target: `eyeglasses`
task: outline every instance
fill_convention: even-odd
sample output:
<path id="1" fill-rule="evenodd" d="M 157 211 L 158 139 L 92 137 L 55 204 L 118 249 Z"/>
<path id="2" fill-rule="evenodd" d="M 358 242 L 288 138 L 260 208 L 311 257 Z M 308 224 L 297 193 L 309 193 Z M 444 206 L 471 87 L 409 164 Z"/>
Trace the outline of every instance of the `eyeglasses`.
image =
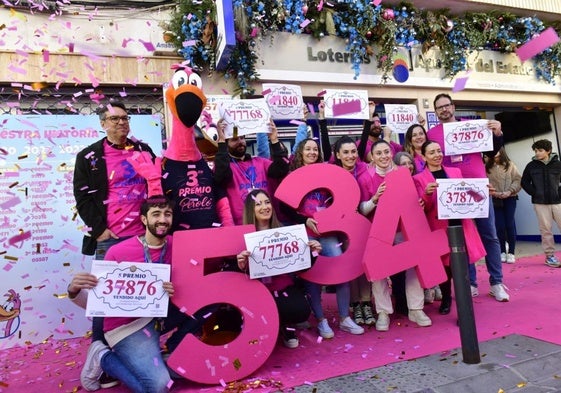
<path id="1" fill-rule="evenodd" d="M 121 121 L 125 122 L 123 123 L 127 123 L 130 121 L 131 117 L 132 116 L 108 116 L 110 117 L 106 117 L 102 120 L 108 120 L 114 124 L 118 124 Z"/>
<path id="2" fill-rule="evenodd" d="M 435 107 L 435 108 L 437 111 L 445 109 L 448 109 L 452 107 L 453 105 L 452 103 L 448 103 L 448 104 L 443 105 Z"/>

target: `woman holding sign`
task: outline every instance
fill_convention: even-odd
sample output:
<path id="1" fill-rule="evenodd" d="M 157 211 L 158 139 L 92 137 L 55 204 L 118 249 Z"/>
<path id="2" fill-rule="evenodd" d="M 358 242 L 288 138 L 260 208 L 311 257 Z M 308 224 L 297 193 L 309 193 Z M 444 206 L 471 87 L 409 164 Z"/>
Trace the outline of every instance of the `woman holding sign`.
<path id="1" fill-rule="evenodd" d="M 375 209 L 386 189 L 385 177 L 389 173 L 399 167 L 393 163 L 393 156 L 391 147 L 388 142 L 382 140 L 374 143 L 371 150 L 372 162 L 375 166 L 375 172 L 372 178 L 373 192 L 368 200 L 361 203 L 360 212 L 368 216 L 371 212 L 375 213 Z M 423 312 L 424 302 L 424 292 L 421 286 L 414 268 L 406 270 L 405 284 L 405 288 L 409 320 L 422 327 L 432 326 L 432 320 Z M 377 331 L 387 331 L 389 328 L 389 314 L 393 313 L 393 309 L 390 294 L 391 292 L 386 279 L 372 281 L 372 287 L 378 318 L 376 325 Z M 399 244 L 405 240 L 400 230 L 395 234 L 394 244 Z"/>
<path id="2" fill-rule="evenodd" d="M 309 237 L 317 239 L 321 243 L 323 256 L 334 257 L 342 254 L 341 243 L 338 237 L 334 234 L 322 236 L 318 227 L 318 223 L 313 217 L 316 212 L 328 208 L 332 202 L 332 194 L 323 188 L 311 192 L 304 196 L 297 210 L 281 205 L 290 221 L 296 224 L 305 224 Z M 364 329 L 356 324 L 349 316 L 350 290 L 349 282 L 335 285 L 336 297 L 339 316 L 339 328 L 352 334 L 364 334 Z M 317 329 L 321 337 L 328 339 L 334 337 L 334 333 L 324 315 L 321 302 L 322 285 L 304 280 L 304 285 L 309 298 L 312 311 L 318 322 Z M 290 166 L 291 171 L 309 165 L 323 162 L 319 144 L 315 139 L 309 138 L 299 143 L 296 148 L 293 160 Z"/>
<path id="3" fill-rule="evenodd" d="M 461 170 L 453 167 L 446 167 L 442 165 L 443 157 L 444 156 L 440 145 L 436 142 L 428 140 L 422 145 L 421 153 L 426 163 L 426 167 L 424 171 L 414 176 L 414 181 L 417 188 L 417 192 L 424 202 L 424 208 L 431 230 L 442 229 L 446 230 L 448 226 L 457 225 L 461 222 L 464 232 L 469 261 L 473 263 L 485 256 L 486 253 L 474 223 L 471 219 L 461 219 L 439 220 L 437 210 L 437 191 L 438 183 L 437 179 L 446 178 L 462 178 Z M 448 279 L 440 285 L 442 293 L 442 301 L 439 309 L 439 313 L 445 315 L 450 313 L 451 301 L 451 282 L 452 276 L 450 266 L 450 258 L 448 253 L 442 259 Z"/>
<path id="4" fill-rule="evenodd" d="M 347 136 L 343 136 L 336 141 L 334 148 L 335 158 L 335 164 L 341 167 L 350 173 L 356 180 L 359 186 L 361 201 L 367 200 L 372 193 L 372 180 L 368 170 L 368 165 L 359 160 L 359 155 L 357 146 L 354 140 Z M 373 325 L 376 321 L 373 314 L 371 296 L 372 298 L 371 285 L 363 274 L 351 282 L 351 303 L 354 322 L 357 324 Z"/>
<path id="5" fill-rule="evenodd" d="M 306 321 L 310 314 L 310 307 L 302 289 L 295 285 L 293 276 L 289 274 L 281 274 L 276 276 L 261 278 L 262 283 L 272 292 L 278 309 L 280 322 L 280 333 L 283 339 L 283 344 L 289 348 L 296 348 L 299 344 L 293 325 Z M 281 227 L 275 214 L 271 198 L 265 190 L 255 189 L 249 192 L 244 204 L 243 215 L 243 224 L 254 224 L 257 231 Z M 243 272 L 248 268 L 248 260 L 252 252 L 245 250 L 237 255 L 237 265 Z M 312 253 L 317 253 L 321 252 L 321 244 L 317 241 L 313 240 L 307 243 Z"/>

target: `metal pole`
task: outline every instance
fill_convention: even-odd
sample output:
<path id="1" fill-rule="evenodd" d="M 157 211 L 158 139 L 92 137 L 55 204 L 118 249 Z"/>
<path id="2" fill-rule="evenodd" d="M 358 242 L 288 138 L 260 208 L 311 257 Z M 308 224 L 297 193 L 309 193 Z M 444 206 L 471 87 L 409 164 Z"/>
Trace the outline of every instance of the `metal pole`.
<path id="1" fill-rule="evenodd" d="M 449 226 L 448 231 L 449 245 L 451 250 L 450 257 L 450 264 L 453 280 L 461 341 L 463 358 L 464 363 L 471 364 L 476 364 L 481 362 L 478 343 L 469 278 L 468 275 L 468 259 L 466 251 L 463 229 L 461 225 Z"/>

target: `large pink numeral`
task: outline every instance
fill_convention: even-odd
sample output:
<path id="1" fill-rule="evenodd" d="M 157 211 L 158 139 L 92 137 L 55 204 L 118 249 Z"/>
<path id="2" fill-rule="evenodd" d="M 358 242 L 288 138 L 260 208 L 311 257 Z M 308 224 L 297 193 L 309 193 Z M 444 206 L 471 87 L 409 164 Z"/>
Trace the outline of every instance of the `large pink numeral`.
<path id="1" fill-rule="evenodd" d="M 322 233 L 337 232 L 344 234 L 348 239 L 348 247 L 342 255 L 335 257 L 319 256 L 312 268 L 301 275 L 304 279 L 321 284 L 334 284 L 347 282 L 359 276 L 364 272 L 361 262 L 370 224 L 369 220 L 356 211 L 360 201 L 360 191 L 357 183 L 351 174 L 336 165 L 328 164 L 314 164 L 299 168 L 287 176 L 282 182 L 275 193 L 275 197 L 292 207 L 297 208 L 306 194 L 314 190 L 323 188 L 329 190 L 333 197 L 333 203 L 326 209 L 316 212 L 313 218 L 317 220 L 319 228 Z"/>
<path id="2" fill-rule="evenodd" d="M 244 378 L 259 368 L 269 357 L 275 345 L 279 328 L 279 316 L 273 297 L 266 287 L 258 280 L 250 280 L 246 275 L 235 272 L 218 272 L 204 276 L 204 263 L 206 258 L 234 255 L 245 249 L 244 234 L 256 231 L 253 225 L 182 231 L 175 232 L 173 242 L 172 275 L 175 291 L 172 301 L 187 314 L 191 315 L 204 306 L 217 303 L 226 303 L 238 308 L 243 317 L 243 326 L 240 334 L 235 340 L 225 345 L 214 346 L 203 343 L 191 335 L 186 336 L 169 358 L 168 365 L 178 373 L 188 379 L 201 383 L 216 384 L 222 381 L 227 382 Z"/>
<path id="3" fill-rule="evenodd" d="M 401 271 L 415 267 L 421 285 L 425 288 L 429 288 L 446 280 L 446 275 L 442 265 L 441 256 L 449 252 L 447 236 L 444 230 L 431 231 L 424 213 L 419 204 L 419 198 L 411 176 L 406 168 L 400 168 L 396 171 L 390 172 L 386 177 L 386 189 L 380 200 L 375 213 L 363 259 L 363 263 L 367 278 L 371 281 L 384 278 Z M 394 238 L 399 225 L 406 240 L 402 243 L 393 245 Z"/>

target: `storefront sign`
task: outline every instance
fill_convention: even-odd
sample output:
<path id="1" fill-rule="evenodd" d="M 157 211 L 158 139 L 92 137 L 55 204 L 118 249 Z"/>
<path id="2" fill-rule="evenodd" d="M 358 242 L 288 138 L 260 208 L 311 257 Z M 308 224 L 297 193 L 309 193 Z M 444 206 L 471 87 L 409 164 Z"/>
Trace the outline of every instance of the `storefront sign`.
<path id="1" fill-rule="evenodd" d="M 288 33 L 275 33 L 273 41 L 268 40 L 256 49 L 260 60 L 256 66 L 261 79 L 290 82 L 341 83 L 353 85 L 374 84 L 382 84 L 400 86 L 436 88 L 451 88 L 455 85 L 452 79 L 446 78 L 440 60 L 439 49 L 434 47 L 424 53 L 419 45 L 409 48 L 397 47 L 397 55 L 407 60 L 409 77 L 406 83 L 400 83 L 391 77 L 383 82 L 381 70 L 376 67 L 373 58 L 367 56 L 362 60 L 359 77 L 355 79 L 351 67 L 352 63 L 350 54 L 345 48 L 345 40 L 337 37 L 327 36 L 319 40 L 309 35 L 295 35 Z M 472 71 L 466 85 L 466 90 L 499 90 L 559 93 L 559 87 L 536 79 L 533 67 L 530 63 L 521 63 L 515 53 L 506 54 L 493 51 L 485 50 L 468 55 L 468 66 Z"/>

